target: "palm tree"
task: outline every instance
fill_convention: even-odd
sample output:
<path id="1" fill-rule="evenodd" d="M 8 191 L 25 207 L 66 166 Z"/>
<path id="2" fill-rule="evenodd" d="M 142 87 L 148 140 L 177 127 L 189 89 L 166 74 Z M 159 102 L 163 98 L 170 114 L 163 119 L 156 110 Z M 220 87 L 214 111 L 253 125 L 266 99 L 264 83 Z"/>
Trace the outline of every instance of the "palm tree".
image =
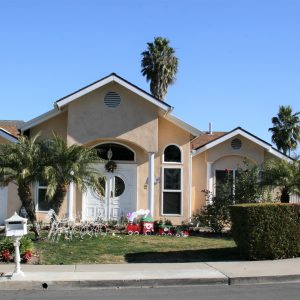
<path id="1" fill-rule="evenodd" d="M 300 120 L 299 118 L 300 112 L 293 113 L 291 106 L 280 106 L 279 111 L 277 116 L 272 118 L 273 127 L 268 130 L 272 132 L 272 140 L 276 145 L 278 150 L 282 150 L 284 154 L 290 154 L 290 150 L 294 150 L 297 148 L 297 144 L 300 140 Z"/>
<path id="2" fill-rule="evenodd" d="M 299 185 L 300 173 L 300 165 L 299 161 L 295 160 L 291 162 L 283 159 L 272 159 L 264 162 L 264 168 L 262 182 L 263 185 L 268 186 L 274 189 L 279 189 L 281 193 L 280 196 L 280 201 L 283 203 L 289 203 L 290 194 L 294 193 L 299 195 L 300 191 Z"/>
<path id="3" fill-rule="evenodd" d="M 47 195 L 50 202 L 51 206 L 55 211 L 58 214 L 67 192 L 68 185 L 73 182 L 79 190 L 84 191 L 88 186 L 94 189 L 99 193 L 103 194 L 103 188 L 101 184 L 101 174 L 93 168 L 92 164 L 100 161 L 96 150 L 86 147 L 74 144 L 75 145 L 68 146 L 64 139 L 54 134 L 54 138 L 42 142 L 42 151 L 47 158 L 43 172 L 43 178 L 47 183 Z"/>
<path id="4" fill-rule="evenodd" d="M 163 100 L 167 94 L 167 90 L 169 85 L 174 83 L 178 67 L 178 59 L 175 55 L 175 50 L 169 46 L 169 40 L 165 38 L 159 37 L 154 38 L 154 43 L 147 43 L 148 47 L 147 51 L 142 52 L 141 70 L 142 74 L 146 77 L 147 82 L 150 81 L 150 90 L 153 96 L 159 99 Z"/>
<path id="5" fill-rule="evenodd" d="M 33 230 L 36 238 L 40 237 L 38 228 L 34 202 L 32 196 L 32 184 L 37 181 L 42 171 L 42 161 L 40 144 L 37 141 L 37 135 L 30 140 L 27 136 L 20 135 L 18 143 L 4 144 L 0 145 L 0 183 L 2 186 L 6 186 L 11 182 L 16 184 L 18 188 L 18 194 L 21 202 L 27 212 L 29 219 L 33 226 Z"/>

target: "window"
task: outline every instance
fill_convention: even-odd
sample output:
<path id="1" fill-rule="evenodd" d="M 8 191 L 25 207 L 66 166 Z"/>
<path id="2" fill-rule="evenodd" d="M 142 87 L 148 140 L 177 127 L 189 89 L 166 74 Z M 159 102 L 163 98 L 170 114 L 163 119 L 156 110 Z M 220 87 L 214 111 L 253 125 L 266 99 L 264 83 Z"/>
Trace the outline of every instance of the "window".
<path id="1" fill-rule="evenodd" d="M 135 154 L 133 151 L 126 147 L 120 144 L 111 143 L 107 143 L 94 147 L 98 151 L 98 155 L 101 159 L 105 160 L 124 161 L 134 161 L 135 159 Z"/>
<path id="2" fill-rule="evenodd" d="M 235 175 L 236 172 L 232 170 L 226 170 L 228 169 L 224 170 L 216 170 L 215 179 L 216 179 L 215 186 L 216 191 L 215 193 L 216 197 L 220 197 L 224 192 L 225 184 L 228 182 L 231 189 L 232 194 L 234 190 L 234 178 L 236 174 Z"/>
<path id="3" fill-rule="evenodd" d="M 163 170 L 163 194 L 162 213 L 168 215 L 180 215 L 182 209 L 181 205 L 182 193 L 182 168 L 172 168 L 164 167 Z"/>
<path id="4" fill-rule="evenodd" d="M 175 145 L 170 145 L 166 147 L 164 151 L 164 160 L 162 161 L 166 162 L 177 163 L 181 163 L 181 151 L 179 147 Z"/>
<path id="5" fill-rule="evenodd" d="M 38 182 L 37 193 L 36 210 L 39 211 L 47 211 L 52 208 L 51 207 L 50 203 L 46 195 L 47 189 L 47 184 L 44 182 Z"/>

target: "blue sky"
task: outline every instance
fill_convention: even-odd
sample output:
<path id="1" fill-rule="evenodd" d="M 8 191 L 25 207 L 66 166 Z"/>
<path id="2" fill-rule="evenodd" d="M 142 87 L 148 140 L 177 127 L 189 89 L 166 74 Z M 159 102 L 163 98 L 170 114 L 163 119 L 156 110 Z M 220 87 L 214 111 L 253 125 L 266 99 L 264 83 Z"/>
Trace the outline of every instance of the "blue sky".
<path id="1" fill-rule="evenodd" d="M 112 0 L 108 1 L 76 0 L 25 0 L 0 0 L 0 66 L 1 102 L 0 119 L 17 119 L 28 120 L 51 109 L 54 101 L 94 81 L 114 72 L 149 92 L 149 85 L 141 74 L 140 69 L 141 52 L 146 49 L 146 43 L 153 40 L 156 35 L 169 38 L 179 60 L 179 70 L 176 83 L 168 89 L 167 102 L 175 107 L 174 114 L 194 126 L 202 130 L 207 130 L 210 120 L 215 131 L 227 131 L 240 126 L 270 142 L 271 136 L 268 132 L 272 116 L 277 114 L 279 105 L 291 105 L 295 111 L 300 111 L 300 0 L 269 1 L 265 0 L 190 0 L 186 1 L 166 0 Z"/>

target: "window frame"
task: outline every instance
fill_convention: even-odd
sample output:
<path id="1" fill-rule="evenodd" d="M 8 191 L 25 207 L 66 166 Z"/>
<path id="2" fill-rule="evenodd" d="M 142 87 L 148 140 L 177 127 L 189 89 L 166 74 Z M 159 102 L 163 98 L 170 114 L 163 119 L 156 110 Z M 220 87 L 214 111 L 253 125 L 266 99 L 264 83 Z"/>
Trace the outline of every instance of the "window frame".
<path id="1" fill-rule="evenodd" d="M 172 143 L 168 144 L 164 147 L 164 149 L 162 155 L 162 163 L 167 164 L 174 164 L 179 165 L 183 163 L 183 155 L 181 147 L 179 145 Z M 180 153 L 180 162 L 175 162 L 165 161 L 165 151 L 167 147 L 169 147 L 170 146 L 175 146 L 179 149 Z"/>
<path id="2" fill-rule="evenodd" d="M 39 181 L 38 180 L 35 184 L 35 211 L 39 213 L 46 213 L 50 210 L 40 210 L 39 207 L 39 191 L 40 189 L 47 190 L 47 186 L 42 185 L 41 186 Z"/>
<path id="3" fill-rule="evenodd" d="M 176 164 L 177 165 L 164 165 L 162 166 L 162 170 L 161 179 L 162 177 L 161 184 L 161 216 L 174 216 L 178 217 L 179 216 L 183 216 L 183 167 L 184 166 Z M 179 193 L 180 193 L 180 214 L 176 214 L 172 213 L 168 214 L 169 213 L 164 213 L 164 192 Z M 180 189 L 177 190 L 165 189 L 164 186 L 165 185 L 164 178 L 165 169 L 180 169 Z"/>

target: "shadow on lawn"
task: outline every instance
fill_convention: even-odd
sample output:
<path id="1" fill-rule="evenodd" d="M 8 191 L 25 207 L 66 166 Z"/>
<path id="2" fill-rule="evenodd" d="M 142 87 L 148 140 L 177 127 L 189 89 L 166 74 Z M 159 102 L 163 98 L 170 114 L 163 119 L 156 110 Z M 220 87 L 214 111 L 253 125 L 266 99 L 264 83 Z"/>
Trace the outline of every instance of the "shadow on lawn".
<path id="1" fill-rule="evenodd" d="M 197 262 L 220 261 L 227 261 L 240 260 L 241 258 L 238 251 L 236 247 L 232 248 L 207 249 L 195 250 L 174 251 L 164 252 L 149 252 L 129 253 L 125 255 L 125 260 L 129 263 L 172 263 Z"/>

